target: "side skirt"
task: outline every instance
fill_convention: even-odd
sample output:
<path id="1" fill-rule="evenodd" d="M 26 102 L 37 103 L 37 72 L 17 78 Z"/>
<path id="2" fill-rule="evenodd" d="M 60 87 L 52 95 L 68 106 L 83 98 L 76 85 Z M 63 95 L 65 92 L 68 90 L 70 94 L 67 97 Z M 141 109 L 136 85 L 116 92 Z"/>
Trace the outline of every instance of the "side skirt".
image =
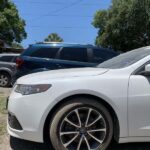
<path id="1" fill-rule="evenodd" d="M 144 142 L 150 142 L 150 137 L 124 137 L 126 138 L 121 138 L 119 139 L 119 143 L 131 143 Z"/>

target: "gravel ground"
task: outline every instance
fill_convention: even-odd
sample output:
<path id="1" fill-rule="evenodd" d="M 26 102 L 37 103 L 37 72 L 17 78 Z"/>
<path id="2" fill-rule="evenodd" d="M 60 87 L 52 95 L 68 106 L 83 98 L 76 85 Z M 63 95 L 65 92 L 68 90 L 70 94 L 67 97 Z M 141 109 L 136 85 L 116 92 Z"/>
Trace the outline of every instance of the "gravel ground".
<path id="1" fill-rule="evenodd" d="M 50 150 L 50 149 L 47 145 L 43 144 L 35 143 L 27 141 L 25 141 L 13 138 L 10 138 L 10 141 L 8 137 L 6 137 L 5 146 L 6 149 L 2 149 L 3 150 Z M 115 145 L 110 147 L 109 150 L 150 150 L 150 144 L 148 143 L 136 143 L 132 144 L 123 144 Z M 8 146 L 11 145 L 11 148 Z M 1 150 L 1 148 L 0 149 Z"/>
<path id="2" fill-rule="evenodd" d="M 50 150 L 49 146 L 45 144 L 36 143 L 23 140 L 18 139 L 11 137 L 10 138 L 8 134 L 3 135 L 0 139 L 0 150 Z M 150 143 L 135 143 L 131 144 L 121 144 L 113 145 L 108 149 L 111 150 L 134 150 L 132 149 L 137 150 L 150 150 Z M 5 97 L 9 96 L 11 89 L 12 88 L 0 88 L 0 97 Z M 0 117 L 2 121 L 3 120 L 6 121 L 6 118 L 4 118 Z"/>
<path id="3" fill-rule="evenodd" d="M 1 97 L 5 97 L 9 96 L 10 92 L 11 92 L 11 88 L 1 88 L 0 86 L 0 95 Z"/>

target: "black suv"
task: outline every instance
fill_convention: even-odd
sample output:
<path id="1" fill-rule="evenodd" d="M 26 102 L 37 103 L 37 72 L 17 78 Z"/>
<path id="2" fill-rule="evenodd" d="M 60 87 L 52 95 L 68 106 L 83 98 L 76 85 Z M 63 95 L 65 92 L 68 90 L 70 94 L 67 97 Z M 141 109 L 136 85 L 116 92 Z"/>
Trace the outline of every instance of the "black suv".
<path id="1" fill-rule="evenodd" d="M 15 82 L 17 78 L 27 74 L 36 72 L 50 70 L 67 68 L 88 67 L 93 67 L 109 59 L 118 55 L 118 53 L 112 50 L 102 48 L 91 45 L 74 44 L 64 43 L 55 43 L 51 42 L 53 43 L 39 43 L 31 45 L 18 57 L 16 61 L 17 67 L 17 72 L 13 78 L 13 82 Z"/>

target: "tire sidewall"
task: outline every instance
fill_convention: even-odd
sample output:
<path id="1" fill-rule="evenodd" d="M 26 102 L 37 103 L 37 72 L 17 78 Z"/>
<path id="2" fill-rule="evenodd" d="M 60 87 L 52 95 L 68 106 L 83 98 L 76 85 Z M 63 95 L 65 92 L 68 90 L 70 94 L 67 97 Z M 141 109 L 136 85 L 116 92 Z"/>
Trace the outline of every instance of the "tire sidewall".
<path id="1" fill-rule="evenodd" d="M 8 87 L 10 84 L 11 77 L 10 76 L 8 73 L 0 73 L 0 75 L 3 75 L 7 77 L 8 81 L 6 85 L 4 86 L 0 85 L 0 87 Z"/>
<path id="2" fill-rule="evenodd" d="M 109 145 L 111 141 L 113 134 L 113 122 L 111 116 L 109 112 L 103 105 L 92 99 L 84 98 L 74 98 L 76 99 L 72 99 L 72 100 L 65 103 L 57 109 L 53 115 L 52 120 L 51 118 L 49 130 L 50 140 L 53 146 L 56 150 L 68 150 L 61 144 L 61 140 L 59 134 L 60 127 L 63 120 L 71 111 L 77 109 L 75 108 L 84 107 L 88 107 L 88 106 L 97 110 L 103 117 L 106 123 L 107 134 L 106 135 L 105 139 L 103 143 L 97 150 L 105 150 Z"/>

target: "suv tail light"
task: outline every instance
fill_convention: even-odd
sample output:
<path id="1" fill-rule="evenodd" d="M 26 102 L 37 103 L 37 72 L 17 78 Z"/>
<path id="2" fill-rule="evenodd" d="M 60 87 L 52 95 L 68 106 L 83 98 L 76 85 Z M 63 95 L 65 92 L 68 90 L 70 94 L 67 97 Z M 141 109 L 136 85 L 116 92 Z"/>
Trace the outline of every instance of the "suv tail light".
<path id="1" fill-rule="evenodd" d="M 18 57 L 16 60 L 16 64 L 17 68 L 21 67 L 24 62 L 24 60 Z"/>

